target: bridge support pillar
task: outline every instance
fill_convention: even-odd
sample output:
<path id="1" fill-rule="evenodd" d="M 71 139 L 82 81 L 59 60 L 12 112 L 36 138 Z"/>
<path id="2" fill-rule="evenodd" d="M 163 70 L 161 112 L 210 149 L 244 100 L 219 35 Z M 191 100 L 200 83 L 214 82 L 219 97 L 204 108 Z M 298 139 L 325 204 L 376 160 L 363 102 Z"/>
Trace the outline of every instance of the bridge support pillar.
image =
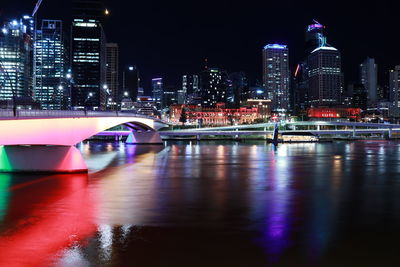
<path id="1" fill-rule="evenodd" d="M 0 172 L 8 172 L 45 173 L 78 173 L 87 172 L 88 170 L 87 166 L 79 150 L 73 146 L 42 146 L 37 145 L 33 146 L 0 146 Z"/>
<path id="2" fill-rule="evenodd" d="M 393 128 L 389 128 L 388 134 L 388 138 L 391 139 L 392 137 L 392 132 L 393 134 L 392 129 Z"/>
<path id="3" fill-rule="evenodd" d="M 144 132 L 131 132 L 128 137 L 126 141 L 126 144 L 163 144 L 163 142 L 161 138 L 159 133 L 156 131 L 148 131 Z"/>
<path id="4" fill-rule="evenodd" d="M 353 126 L 352 137 L 355 138 L 356 138 L 356 128 L 357 127 Z"/>

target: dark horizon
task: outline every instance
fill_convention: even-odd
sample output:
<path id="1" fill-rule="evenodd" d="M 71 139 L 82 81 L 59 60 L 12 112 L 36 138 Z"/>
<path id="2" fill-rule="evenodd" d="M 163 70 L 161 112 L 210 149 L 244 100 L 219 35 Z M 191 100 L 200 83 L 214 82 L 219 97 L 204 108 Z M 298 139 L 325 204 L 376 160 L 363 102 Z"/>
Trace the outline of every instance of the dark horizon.
<path id="1" fill-rule="evenodd" d="M 306 26 L 316 19 L 325 26 L 328 43 L 339 49 L 342 55 L 342 67 L 346 83 L 358 80 L 358 66 L 367 56 L 375 58 L 379 69 L 379 85 L 385 85 L 388 81 L 387 71 L 400 63 L 400 51 L 391 48 L 398 38 L 393 34 L 397 31 L 396 14 L 396 7 L 400 6 L 397 2 L 386 0 L 371 4 L 359 1 L 342 3 L 336 3 L 331 6 L 322 6 L 320 2 L 312 1 L 305 3 L 290 1 L 283 3 L 271 2 L 259 3 L 252 1 L 240 4 L 234 4 L 224 0 L 217 3 L 207 0 L 197 4 L 156 1 L 125 3 L 121 1 L 103 1 L 111 13 L 104 24 L 107 41 L 118 43 L 120 48 L 120 65 L 137 65 L 142 75 L 142 85 L 148 93 L 151 78 L 164 76 L 166 85 L 172 84 L 179 88 L 181 75 L 201 72 L 204 60 L 208 58 L 209 66 L 225 69 L 229 72 L 244 71 L 253 85 L 257 79 L 261 82 L 261 50 L 268 43 L 288 44 L 290 56 L 290 65 L 293 73 L 296 65 L 304 55 L 304 38 Z M 44 0 L 38 18 L 61 19 L 69 23 L 71 14 L 71 1 L 56 2 Z M 31 0 L 21 0 L 18 4 L 10 0 L 4 0 L 0 12 L 0 22 L 31 13 L 37 1 Z M 385 52 L 390 50 L 390 56 Z"/>

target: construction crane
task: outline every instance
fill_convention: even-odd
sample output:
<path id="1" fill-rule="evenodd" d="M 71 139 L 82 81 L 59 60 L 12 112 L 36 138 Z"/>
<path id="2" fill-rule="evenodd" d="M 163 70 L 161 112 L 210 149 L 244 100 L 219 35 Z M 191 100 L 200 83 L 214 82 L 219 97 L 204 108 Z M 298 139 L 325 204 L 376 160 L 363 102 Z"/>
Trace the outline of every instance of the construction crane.
<path id="1" fill-rule="evenodd" d="M 36 47 L 37 37 L 37 19 L 36 15 L 41 5 L 43 0 L 38 0 L 34 8 L 32 13 L 32 17 L 34 21 L 34 25 L 33 42 L 34 43 L 33 48 L 33 87 L 35 91 L 36 85 L 36 73 L 35 75 L 37 63 L 36 61 L 37 45 Z"/>
<path id="2" fill-rule="evenodd" d="M 38 12 L 39 9 L 41 5 L 42 1 L 43 0 L 38 0 L 38 2 L 36 4 L 34 9 L 32 13 L 32 17 L 35 17 L 37 12 Z"/>

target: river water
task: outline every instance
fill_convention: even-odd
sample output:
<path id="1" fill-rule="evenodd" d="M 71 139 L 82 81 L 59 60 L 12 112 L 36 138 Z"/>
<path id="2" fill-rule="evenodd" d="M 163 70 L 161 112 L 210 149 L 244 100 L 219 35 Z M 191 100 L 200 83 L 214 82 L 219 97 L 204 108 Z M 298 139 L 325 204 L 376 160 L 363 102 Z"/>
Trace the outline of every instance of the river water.
<path id="1" fill-rule="evenodd" d="M 164 146 L 136 146 L 119 143 L 84 143 L 79 146 L 90 169 L 89 174 L 67 175 L 40 175 L 0 174 L 0 266 L 247 266 L 400 266 L 400 143 L 387 141 L 342 142 L 321 144 L 282 144 L 275 149 L 269 143 L 248 141 L 244 143 L 226 142 L 168 143 Z"/>

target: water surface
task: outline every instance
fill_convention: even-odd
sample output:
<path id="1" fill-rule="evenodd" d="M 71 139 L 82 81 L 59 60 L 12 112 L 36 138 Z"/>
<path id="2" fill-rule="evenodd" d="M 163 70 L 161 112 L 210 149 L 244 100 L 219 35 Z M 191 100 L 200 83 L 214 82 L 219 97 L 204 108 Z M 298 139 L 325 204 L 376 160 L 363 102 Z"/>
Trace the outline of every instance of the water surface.
<path id="1" fill-rule="evenodd" d="M 22 175 L 0 174 L 0 266 L 100 266 L 363 266 L 400 266 L 399 244 L 400 230 L 400 143 L 383 141 L 348 142 L 321 144 L 284 144 L 275 149 L 264 142 L 235 143 L 231 142 L 169 143 L 165 146 L 134 146 L 121 143 L 84 143 L 80 148 L 90 169 L 88 175 Z"/>

